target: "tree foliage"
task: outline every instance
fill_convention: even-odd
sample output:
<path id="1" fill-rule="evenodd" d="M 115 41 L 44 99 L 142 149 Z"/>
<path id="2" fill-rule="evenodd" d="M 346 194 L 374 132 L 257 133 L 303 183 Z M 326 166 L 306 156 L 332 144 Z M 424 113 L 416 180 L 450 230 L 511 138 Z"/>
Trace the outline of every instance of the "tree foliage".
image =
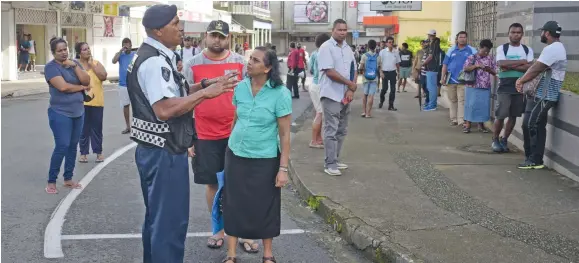
<path id="1" fill-rule="evenodd" d="M 420 36 L 417 36 L 413 37 L 407 37 L 406 41 L 404 42 L 408 44 L 410 50 L 415 55 L 417 51 L 421 49 L 421 47 L 420 42 L 427 38 Z M 441 44 L 441 49 L 445 52 L 449 49 L 453 42 L 449 42 L 450 32 L 446 32 L 443 36 L 440 36 Z"/>

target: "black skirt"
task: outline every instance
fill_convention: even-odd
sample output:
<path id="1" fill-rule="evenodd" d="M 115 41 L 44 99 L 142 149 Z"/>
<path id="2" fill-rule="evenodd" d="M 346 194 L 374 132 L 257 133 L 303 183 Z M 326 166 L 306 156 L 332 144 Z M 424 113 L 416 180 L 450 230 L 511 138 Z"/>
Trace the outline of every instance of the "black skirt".
<path id="1" fill-rule="evenodd" d="M 280 160 L 279 153 L 277 158 L 246 158 L 237 156 L 228 148 L 226 152 L 225 165 L 225 185 L 223 191 L 223 208 L 224 230 L 227 235 L 249 239 L 266 239 L 276 237 L 280 235 L 281 218 L 281 189 L 275 186 L 275 180 L 279 170 Z"/>

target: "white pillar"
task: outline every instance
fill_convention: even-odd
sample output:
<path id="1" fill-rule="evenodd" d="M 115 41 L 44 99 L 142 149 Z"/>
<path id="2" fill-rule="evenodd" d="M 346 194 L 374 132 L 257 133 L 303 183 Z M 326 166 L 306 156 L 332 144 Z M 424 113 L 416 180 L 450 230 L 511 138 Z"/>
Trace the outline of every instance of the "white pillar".
<path id="1" fill-rule="evenodd" d="M 452 11 L 451 38 L 454 39 L 456 35 L 459 31 L 464 31 L 466 27 L 466 11 L 467 2 L 465 1 L 453 1 L 452 4 Z"/>
<path id="2" fill-rule="evenodd" d="M 16 36 L 16 29 L 14 8 L 9 10 L 0 12 L 2 13 L 1 21 L 2 33 L 1 47 L 2 51 L 2 65 L 0 65 L 0 69 L 2 72 L 2 80 L 9 80 L 13 81 L 18 79 L 17 67 L 17 57 Z"/>
<path id="3" fill-rule="evenodd" d="M 256 35 L 258 31 L 256 31 L 258 30 L 254 28 L 252 35 L 251 48 L 251 49 L 255 49 L 256 45 Z"/>
<path id="4" fill-rule="evenodd" d="M 268 35 L 268 42 L 272 44 L 273 45 L 271 38 L 271 29 L 269 29 L 268 31 L 267 29 Z"/>

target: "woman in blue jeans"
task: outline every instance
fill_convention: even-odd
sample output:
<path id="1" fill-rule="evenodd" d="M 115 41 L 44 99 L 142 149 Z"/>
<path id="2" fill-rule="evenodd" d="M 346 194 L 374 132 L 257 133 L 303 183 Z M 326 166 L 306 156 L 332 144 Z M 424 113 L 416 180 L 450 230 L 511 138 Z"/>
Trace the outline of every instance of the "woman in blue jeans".
<path id="1" fill-rule="evenodd" d="M 53 133 L 55 143 L 55 147 L 51 157 L 48 178 L 48 183 L 45 191 L 49 194 L 57 194 L 56 181 L 63 159 L 65 159 L 64 186 L 73 189 L 79 189 L 83 186 L 71 180 L 74 172 L 78 144 L 84 120 L 84 91 L 89 91 L 90 78 L 86 71 L 76 62 L 68 59 L 68 54 L 67 42 L 61 38 L 53 38 L 50 42 L 50 48 L 53 55 L 54 59 L 45 65 L 45 78 L 49 86 L 50 98 L 48 112 L 49 125 Z"/>

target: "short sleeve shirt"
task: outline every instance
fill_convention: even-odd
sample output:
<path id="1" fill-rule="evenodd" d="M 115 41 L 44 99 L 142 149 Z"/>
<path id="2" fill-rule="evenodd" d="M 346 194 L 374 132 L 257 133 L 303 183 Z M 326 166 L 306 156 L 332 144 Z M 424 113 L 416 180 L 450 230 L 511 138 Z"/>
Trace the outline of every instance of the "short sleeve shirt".
<path id="1" fill-rule="evenodd" d="M 45 79 L 49 86 L 49 95 L 50 93 L 49 107 L 56 112 L 65 116 L 73 118 L 82 116 L 84 113 L 84 97 L 82 92 L 69 93 L 60 91 L 50 83 L 50 80 L 56 77 L 62 77 L 66 83 L 76 85 L 82 85 L 73 68 L 66 68 L 60 64 L 53 60 L 52 60 L 46 64 L 44 70 Z M 77 66 L 80 66 L 77 61 Z"/>
<path id="2" fill-rule="evenodd" d="M 525 59 L 529 62 L 532 62 L 534 58 L 533 50 L 528 46 L 528 54 L 526 54 L 524 49 L 522 45 L 517 46 L 513 46 L 509 45 L 506 56 L 504 52 L 503 45 L 499 45 L 496 50 L 496 61 L 511 60 L 521 60 Z M 499 69 L 498 75 L 500 80 L 498 90 L 497 88 L 497 93 L 519 94 L 515 86 L 516 80 L 524 75 L 524 72 L 521 72 L 513 70 L 503 71 Z"/>
<path id="3" fill-rule="evenodd" d="M 368 55 L 373 56 L 376 54 L 376 53 L 372 51 L 368 51 L 368 52 L 362 55 L 360 64 L 360 68 L 366 69 L 365 68 L 365 66 L 368 59 Z M 379 78 L 378 77 L 373 80 L 367 80 L 365 76 L 365 74 L 363 74 L 363 82 L 377 82 Z M 381 61 L 381 57 L 379 56 L 377 56 L 377 65 L 376 69 L 378 70 L 380 69 Z M 377 75 L 379 72 L 380 71 L 377 71 Z"/>
<path id="4" fill-rule="evenodd" d="M 336 70 L 343 78 L 350 79 L 351 77 L 352 67 L 357 68 L 353 52 L 350 46 L 344 41 L 340 47 L 336 40 L 331 38 L 322 44 L 318 52 L 317 64 L 320 71 L 320 96 L 327 98 L 340 103 L 343 99 L 347 88 L 345 84 L 335 82 L 328 77 L 325 70 L 330 69 Z"/>
<path id="5" fill-rule="evenodd" d="M 461 82 L 458 80 L 460 73 L 463 69 L 464 64 L 468 57 L 477 53 L 476 49 L 468 45 L 467 45 L 461 49 L 456 45 L 455 45 L 449 49 L 445 55 L 443 62 L 444 65 L 447 65 L 447 69 L 449 73 L 449 84 L 458 84 Z"/>
<path id="6" fill-rule="evenodd" d="M 131 63 L 135 54 L 136 53 L 132 51 L 128 54 L 124 53 L 124 52 L 120 54 L 118 64 L 119 62 L 119 86 L 127 87 L 127 71 L 128 67 Z"/>
<path id="7" fill-rule="evenodd" d="M 565 78 L 567 67 L 567 54 L 564 45 L 560 42 L 554 42 L 543 49 L 537 61 L 549 66 L 551 78 L 547 87 L 547 83 L 545 75 L 541 79 L 535 96 L 542 99 L 545 95 L 545 100 L 552 101 L 558 101 L 559 97 L 559 93 Z M 542 93 L 545 88 L 547 89 L 546 94 Z"/>
<path id="8" fill-rule="evenodd" d="M 194 113 L 196 130 L 198 138 L 204 140 L 218 140 L 228 138 L 230 135 L 234 116 L 235 108 L 231 103 L 233 96 L 233 92 L 227 92 L 215 98 L 203 101 L 195 107 Z M 228 51 L 229 55 L 223 59 L 219 60 L 213 60 L 207 57 L 203 52 L 196 55 L 184 64 L 183 69 L 183 73 L 189 84 L 198 83 L 205 78 L 210 79 L 223 76 L 231 72 L 238 72 L 238 79 L 242 80 L 247 73 L 247 69 L 244 58 L 239 54 Z"/>
<path id="9" fill-rule="evenodd" d="M 151 105 L 152 105 L 162 99 L 176 97 L 180 96 L 179 86 L 175 80 L 171 69 L 176 69 L 176 56 L 174 52 L 153 38 L 146 38 L 144 43 L 148 44 L 159 50 L 161 55 L 147 59 L 141 64 L 137 72 L 138 82 L 143 92 Z M 162 54 L 163 54 L 169 58 L 172 64 L 171 66 Z"/>
<path id="10" fill-rule="evenodd" d="M 232 102 L 236 108 L 237 120 L 234 127 L 228 142 L 228 146 L 235 155 L 247 158 L 277 158 L 280 146 L 279 137 L 279 131 L 277 119 L 288 115 L 292 113 L 292 100 L 290 91 L 282 85 L 273 88 L 269 80 L 254 97 L 252 93 L 251 82 L 250 78 L 245 78 L 234 90 L 234 94 Z"/>

